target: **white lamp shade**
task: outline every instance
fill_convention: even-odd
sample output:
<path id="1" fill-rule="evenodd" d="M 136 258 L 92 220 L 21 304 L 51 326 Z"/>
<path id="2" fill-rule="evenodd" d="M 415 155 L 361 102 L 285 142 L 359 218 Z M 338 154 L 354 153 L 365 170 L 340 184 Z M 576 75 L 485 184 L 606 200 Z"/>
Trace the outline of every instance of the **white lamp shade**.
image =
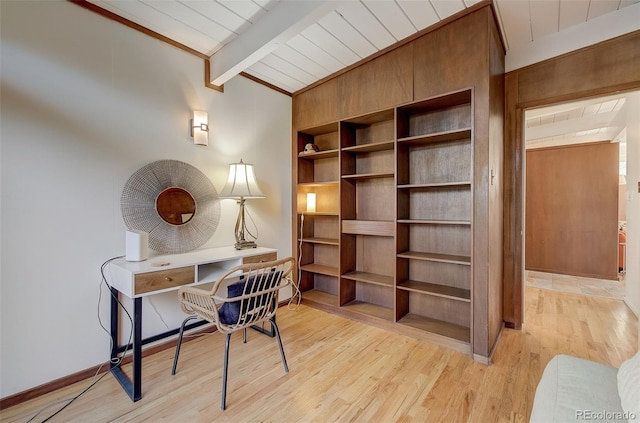
<path id="1" fill-rule="evenodd" d="M 192 136 L 194 140 L 194 144 L 208 146 L 208 113 L 205 111 L 193 111 L 192 118 Z"/>
<path id="2" fill-rule="evenodd" d="M 227 198 L 265 198 L 258 185 L 255 176 L 252 164 L 243 163 L 241 159 L 240 163 L 230 164 L 228 177 L 225 185 L 218 197 Z"/>

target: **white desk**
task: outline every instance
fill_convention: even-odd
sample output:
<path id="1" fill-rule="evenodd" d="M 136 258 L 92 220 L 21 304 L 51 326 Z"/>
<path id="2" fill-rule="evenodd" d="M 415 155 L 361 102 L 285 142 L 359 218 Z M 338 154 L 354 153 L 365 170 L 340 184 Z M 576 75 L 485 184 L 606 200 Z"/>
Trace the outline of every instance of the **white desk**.
<path id="1" fill-rule="evenodd" d="M 180 286 L 201 284 L 213 282 L 226 271 L 238 265 L 246 263 L 275 260 L 277 255 L 277 249 L 261 247 L 239 250 L 230 246 L 197 250 L 181 254 L 154 256 L 142 262 L 129 262 L 120 258 L 110 263 L 111 287 L 111 308 L 110 331 L 112 340 L 111 361 L 128 348 L 119 346 L 119 295 L 122 294 L 133 299 L 133 333 L 132 356 L 133 374 L 131 380 L 124 374 L 119 366 L 112 365 L 112 372 L 134 402 L 142 397 L 141 371 L 142 345 L 177 333 L 179 329 L 175 329 L 160 335 L 147 339 L 142 339 L 142 297 L 177 290 Z M 193 327 L 206 322 L 193 324 Z"/>

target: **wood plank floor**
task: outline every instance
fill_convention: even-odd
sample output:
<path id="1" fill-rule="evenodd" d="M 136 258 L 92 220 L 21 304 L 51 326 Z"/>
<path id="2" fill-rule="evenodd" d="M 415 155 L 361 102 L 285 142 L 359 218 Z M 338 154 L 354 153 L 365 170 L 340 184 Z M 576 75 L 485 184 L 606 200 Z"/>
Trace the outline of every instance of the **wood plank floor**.
<path id="1" fill-rule="evenodd" d="M 296 310 L 280 309 L 278 318 L 290 369 L 288 374 L 284 373 L 275 340 L 250 330 L 248 344 L 242 344 L 242 335 L 232 336 L 227 411 L 220 411 L 221 376 L 224 336 L 217 333 L 200 337 L 184 345 L 176 376 L 170 376 L 173 351 L 167 350 L 143 359 L 143 399 L 133 404 L 110 374 L 50 421 L 57 422 L 388 422 L 526 422 L 529 418 L 536 386 L 545 365 L 555 354 L 564 353 L 618 366 L 638 349 L 638 321 L 623 302 L 526 287 L 525 327 L 522 331 L 504 329 L 491 366 L 482 365 L 461 354 L 330 314 L 302 305 Z M 74 396 L 89 384 L 85 381 L 4 410 L 0 417 L 1 422 L 27 422 L 36 412 L 49 403 Z M 63 404 L 58 402 L 32 420 L 42 422 Z"/>

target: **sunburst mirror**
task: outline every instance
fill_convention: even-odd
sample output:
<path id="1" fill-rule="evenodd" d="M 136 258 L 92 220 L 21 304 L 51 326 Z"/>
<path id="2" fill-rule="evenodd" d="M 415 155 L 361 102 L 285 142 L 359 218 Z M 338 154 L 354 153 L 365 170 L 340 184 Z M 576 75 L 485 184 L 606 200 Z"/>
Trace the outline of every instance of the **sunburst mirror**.
<path id="1" fill-rule="evenodd" d="M 149 247 L 158 253 L 184 253 L 198 248 L 208 241 L 216 230 L 220 219 L 220 206 L 217 191 L 207 176 L 196 168 L 184 162 L 173 160 L 159 160 L 146 165 L 131 175 L 124 187 L 121 198 L 121 210 L 127 229 L 149 232 Z"/>

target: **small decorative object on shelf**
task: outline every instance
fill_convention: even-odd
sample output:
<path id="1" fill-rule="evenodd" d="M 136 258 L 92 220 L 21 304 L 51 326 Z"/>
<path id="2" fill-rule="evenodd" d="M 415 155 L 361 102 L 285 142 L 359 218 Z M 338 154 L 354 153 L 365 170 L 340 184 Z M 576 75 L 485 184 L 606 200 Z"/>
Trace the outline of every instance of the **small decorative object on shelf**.
<path id="1" fill-rule="evenodd" d="M 310 154 L 315 153 L 320 151 L 317 145 L 313 143 L 307 143 L 305 146 L 303 151 L 299 153 L 301 154 L 299 155 Z"/>

